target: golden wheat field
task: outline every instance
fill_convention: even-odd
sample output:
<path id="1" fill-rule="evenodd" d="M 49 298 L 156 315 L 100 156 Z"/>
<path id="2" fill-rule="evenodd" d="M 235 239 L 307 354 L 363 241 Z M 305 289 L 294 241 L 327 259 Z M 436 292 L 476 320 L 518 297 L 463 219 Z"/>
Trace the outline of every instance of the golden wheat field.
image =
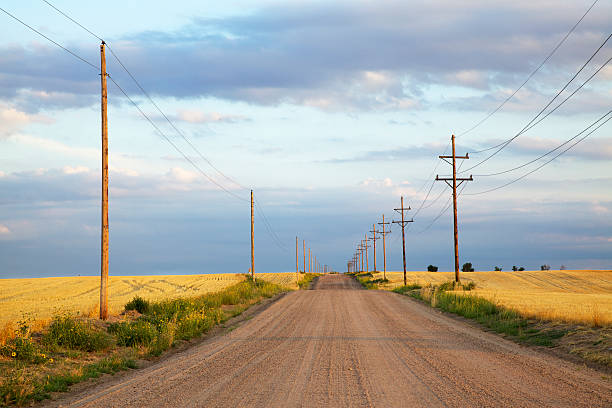
<path id="1" fill-rule="evenodd" d="M 98 310 L 100 277 L 65 277 L 22 279 L 0 279 L 0 325 L 20 320 L 25 316 L 38 320 L 50 319 L 55 313 L 79 313 L 95 316 Z M 207 274 L 203 275 L 127 276 L 109 276 L 109 308 L 112 315 L 122 311 L 125 304 L 135 296 L 140 296 L 149 300 L 158 300 L 181 297 L 197 296 L 206 293 L 218 291 L 245 279 L 244 274 Z M 293 288 L 297 287 L 295 273 L 256 273 L 257 278 Z"/>
<path id="2" fill-rule="evenodd" d="M 553 271 L 497 272 L 461 272 L 460 278 L 463 283 L 472 282 L 476 283 L 476 289 L 470 292 L 519 311 L 525 316 L 574 323 L 592 323 L 597 322 L 608 325 L 612 324 L 612 271 L 574 270 Z M 407 283 L 434 284 L 454 280 L 454 272 L 407 272 Z M 391 289 L 403 284 L 403 272 L 387 272 L 389 283 L 385 285 L 385 289 Z M 382 277 L 382 273 L 375 274 L 375 278 Z"/>

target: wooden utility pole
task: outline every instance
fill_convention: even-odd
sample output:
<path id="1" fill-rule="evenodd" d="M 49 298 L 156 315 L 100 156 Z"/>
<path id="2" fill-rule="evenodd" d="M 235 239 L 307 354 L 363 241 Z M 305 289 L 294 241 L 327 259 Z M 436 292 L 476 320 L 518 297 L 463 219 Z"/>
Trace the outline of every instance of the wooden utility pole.
<path id="1" fill-rule="evenodd" d="M 109 181 L 108 174 L 108 133 L 107 110 L 107 80 L 105 50 L 105 43 L 103 40 L 100 46 L 101 58 L 101 110 L 102 152 L 102 189 L 101 212 L 101 274 L 100 297 L 100 319 L 105 320 L 108 318 L 108 280 L 109 258 L 109 224 L 108 211 L 109 207 L 108 198 L 109 189 L 108 185 Z"/>
<path id="2" fill-rule="evenodd" d="M 254 282 L 254 207 L 253 190 L 251 190 L 251 275 Z"/>
<path id="3" fill-rule="evenodd" d="M 305 240 L 303 240 L 303 272 L 306 273 L 306 255 L 305 244 Z"/>
<path id="4" fill-rule="evenodd" d="M 299 255 L 298 242 L 298 238 L 296 235 L 295 249 L 296 247 L 296 282 L 299 281 Z"/>
<path id="5" fill-rule="evenodd" d="M 468 153 L 464 156 L 456 156 L 455 145 L 455 136 L 454 133 L 451 137 L 452 145 L 452 156 L 439 156 L 439 158 L 452 165 L 452 178 L 441 178 L 436 174 L 436 181 L 444 181 L 448 186 L 452 188 L 453 205 L 454 235 L 455 266 L 455 281 L 460 282 L 459 273 L 458 237 L 457 206 L 457 187 L 466 181 L 473 181 L 472 175 L 468 178 L 457 178 L 456 159 L 469 159 Z M 451 163 L 446 159 L 452 159 Z M 452 184 L 448 183 L 452 180 Z M 457 184 L 458 180 L 460 184 Z"/>
<path id="6" fill-rule="evenodd" d="M 401 214 L 401 221 L 391 221 L 394 223 L 401 224 L 402 232 L 403 259 L 404 285 L 405 286 L 407 285 L 406 266 L 405 238 L 405 225 L 408 223 L 413 222 L 413 220 L 405 220 L 404 211 L 407 211 L 411 209 L 410 207 L 404 209 L 403 202 L 403 196 L 401 196 L 401 208 L 393 209 Z"/>
<path id="7" fill-rule="evenodd" d="M 390 231 L 386 231 L 385 229 L 385 225 L 389 225 L 390 223 L 389 222 L 385 222 L 384 213 L 382 216 L 382 223 L 377 223 L 382 226 L 382 232 L 379 232 L 382 234 L 383 240 L 383 260 L 384 266 L 383 279 L 386 279 L 386 235 L 390 233 Z"/>
<path id="8" fill-rule="evenodd" d="M 366 263 L 366 272 L 369 272 L 368 253 L 368 249 L 369 247 L 368 243 L 368 239 L 367 234 L 365 234 L 365 238 L 364 242 L 365 242 L 364 246 Z"/>
<path id="9" fill-rule="evenodd" d="M 311 273 L 312 273 L 312 261 L 311 250 L 309 247 L 308 252 L 308 261 L 309 265 L 308 272 Z"/>
<path id="10" fill-rule="evenodd" d="M 369 239 L 373 241 L 373 272 L 375 273 L 377 272 L 376 261 L 376 241 L 378 238 L 376 234 L 380 232 L 376 230 L 375 225 L 374 223 L 373 226 L 373 230 L 369 231 L 373 233 L 373 236 Z"/>

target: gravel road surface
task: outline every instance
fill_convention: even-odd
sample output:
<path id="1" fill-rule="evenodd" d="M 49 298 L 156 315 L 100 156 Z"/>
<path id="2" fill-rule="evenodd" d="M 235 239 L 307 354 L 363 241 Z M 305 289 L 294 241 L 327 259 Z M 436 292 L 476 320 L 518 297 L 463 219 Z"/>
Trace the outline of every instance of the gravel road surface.
<path id="1" fill-rule="evenodd" d="M 320 278 L 311 290 L 289 293 L 227 334 L 213 338 L 143 369 L 134 371 L 57 401 L 49 402 L 49 406 L 110 407 L 391 407 L 612 407 L 612 383 L 598 372 L 510 342 L 445 315 L 410 299 L 393 293 L 362 290 L 354 280 L 341 275 L 328 275 Z"/>

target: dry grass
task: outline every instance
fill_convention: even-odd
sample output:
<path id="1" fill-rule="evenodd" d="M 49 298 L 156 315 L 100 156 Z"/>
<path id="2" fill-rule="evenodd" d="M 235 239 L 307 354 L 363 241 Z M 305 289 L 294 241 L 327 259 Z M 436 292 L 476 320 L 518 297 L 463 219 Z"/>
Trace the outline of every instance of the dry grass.
<path id="1" fill-rule="evenodd" d="M 58 278 L 11 279 L 0 279 L 0 337 L 5 332 L 11 332 L 12 325 L 26 316 L 42 324 L 56 313 L 69 312 L 94 317 L 98 314 L 100 277 L 60 277 Z M 109 277 L 109 308 L 112 315 L 122 311 L 125 304 L 137 295 L 152 301 L 182 297 L 191 297 L 221 290 L 245 279 L 243 274 L 209 274 L 205 275 L 145 276 L 121 276 Z"/>
<path id="2" fill-rule="evenodd" d="M 295 272 L 285 272 L 281 273 L 256 273 L 256 278 L 264 280 L 275 284 L 293 289 L 298 289 Z M 303 274 L 300 274 L 300 279 L 303 279 Z"/>
<path id="3" fill-rule="evenodd" d="M 507 307 L 515 309 L 525 316 L 546 320 L 585 324 L 592 326 L 612 325 L 612 271 L 564 270 L 560 271 L 489 272 L 461 272 L 462 283 L 474 282 L 477 288 L 471 292 Z M 408 283 L 430 284 L 438 284 L 454 279 L 454 273 L 446 272 L 408 272 Z M 387 272 L 389 283 L 385 285 L 385 290 L 403 285 L 403 272 Z M 375 274 L 376 279 L 383 274 Z"/>

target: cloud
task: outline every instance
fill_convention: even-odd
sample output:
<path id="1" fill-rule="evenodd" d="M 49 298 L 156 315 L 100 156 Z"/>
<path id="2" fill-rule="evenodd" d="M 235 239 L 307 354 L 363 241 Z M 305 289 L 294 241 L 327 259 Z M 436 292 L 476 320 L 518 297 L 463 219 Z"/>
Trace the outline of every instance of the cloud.
<path id="1" fill-rule="evenodd" d="M 41 123 L 48 124 L 54 122 L 51 118 L 47 116 L 39 114 L 31 114 L 21 111 L 14 107 L 6 104 L 0 103 L 0 138 L 5 138 L 17 133 L 29 124 L 36 123 Z"/>
<path id="2" fill-rule="evenodd" d="M 324 162 L 335 163 L 363 162 L 378 161 L 401 161 L 414 160 L 415 158 L 430 157 L 434 157 L 440 154 L 444 149 L 446 145 L 434 143 L 417 146 L 411 146 L 392 148 L 392 149 L 368 151 L 352 157 L 331 159 Z"/>
<path id="3" fill-rule="evenodd" d="M 185 122 L 193 124 L 216 123 L 236 123 L 248 121 L 251 119 L 241 115 L 228 115 L 215 112 L 206 113 L 198 110 L 181 110 L 176 114 L 175 119 Z"/>
<path id="4" fill-rule="evenodd" d="M 153 96 L 185 98 L 213 97 L 265 105 L 296 104 L 327 110 L 402 110 L 427 108 L 432 102 L 427 100 L 426 93 L 434 85 L 454 85 L 484 91 L 479 109 L 489 108 L 498 98 L 497 93 L 515 88 L 565 34 L 585 8 L 581 1 L 554 8 L 549 2 L 518 1 L 504 4 L 482 0 L 467 4 L 446 0 L 434 2 L 368 1 L 360 2 L 298 2 L 267 5 L 250 13 L 220 18 L 194 17 L 191 22 L 174 31 L 146 31 L 119 38 L 113 48 Z M 30 109 L 67 107 L 79 102 L 85 106 L 95 102 L 98 91 L 97 73 L 89 67 L 75 62 L 72 57 L 52 47 L 31 44 L 3 46 L 0 51 L 6 57 L 0 60 L 0 94 L 19 101 Z M 546 66 L 546 74 L 534 77 L 533 93 L 544 93 L 561 78 L 572 72 L 607 35 L 612 5 L 601 3 L 588 16 Z M 138 92 L 114 61 L 109 61 L 109 71 L 128 92 Z M 76 44 L 66 44 L 88 60 L 97 61 L 95 50 Z M 593 92 L 600 98 L 602 91 L 596 88 Z M 461 100 L 454 101 L 461 107 Z"/>
<path id="5" fill-rule="evenodd" d="M 7 235 L 11 234 L 11 232 L 9 228 L 6 225 L 0 224 L 0 235 Z"/>

